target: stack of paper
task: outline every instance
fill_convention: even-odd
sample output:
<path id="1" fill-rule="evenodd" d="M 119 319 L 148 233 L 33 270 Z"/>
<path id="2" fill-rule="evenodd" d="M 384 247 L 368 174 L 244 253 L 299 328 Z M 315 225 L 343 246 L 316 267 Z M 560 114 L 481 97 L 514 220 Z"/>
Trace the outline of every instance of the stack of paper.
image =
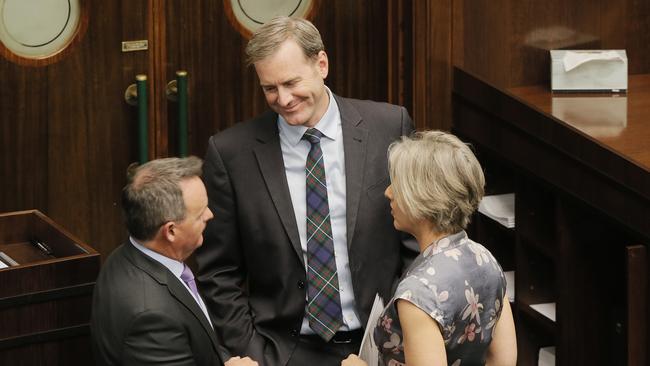
<path id="1" fill-rule="evenodd" d="M 529 306 L 554 322 L 556 321 L 556 305 L 555 301 L 550 303 L 547 303 L 533 304 Z"/>
<path id="2" fill-rule="evenodd" d="M 482 200 L 479 205 L 478 211 L 482 214 L 496 221 L 507 228 L 515 228 L 515 193 L 510 193 L 508 194 L 485 196 Z"/>
<path id="3" fill-rule="evenodd" d="M 384 309 L 384 304 L 382 298 L 377 294 L 374 301 L 369 317 L 361 344 L 359 353 L 359 357 L 363 360 L 370 366 L 379 366 L 379 351 L 374 340 L 373 333 L 378 320 Z"/>
<path id="4" fill-rule="evenodd" d="M 555 347 L 544 347 L 540 349 L 538 359 L 538 366 L 554 366 L 555 364 Z"/>

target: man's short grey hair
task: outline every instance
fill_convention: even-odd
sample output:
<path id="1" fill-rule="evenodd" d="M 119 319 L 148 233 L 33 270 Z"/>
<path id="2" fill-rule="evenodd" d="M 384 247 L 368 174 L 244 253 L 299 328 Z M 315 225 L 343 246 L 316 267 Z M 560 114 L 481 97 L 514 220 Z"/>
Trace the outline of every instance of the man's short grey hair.
<path id="1" fill-rule="evenodd" d="M 442 233 L 455 233 L 466 228 L 484 193 L 485 178 L 481 166 L 469 147 L 454 135 L 440 131 L 426 131 L 417 133 L 412 137 L 405 137 L 389 146 L 389 168 L 393 194 L 398 206 L 406 215 L 415 220 L 426 219 L 435 225 L 435 229 Z"/>
<path id="2" fill-rule="evenodd" d="M 182 221 L 186 214 L 186 209 L 182 191 L 179 185 L 183 180 L 202 176 L 202 160 L 192 156 L 185 158 L 168 158 L 153 160 L 141 165 L 134 163 L 127 170 L 127 183 L 122 192 L 122 203 L 126 225 L 130 235 L 139 240 L 145 241 L 153 239 L 161 226 L 170 221 Z"/>
<path id="3" fill-rule="evenodd" d="M 257 29 L 253 34 L 246 47 L 247 65 L 251 65 L 268 57 L 275 53 L 282 43 L 288 39 L 294 40 L 301 48 L 307 58 L 312 58 L 318 55 L 320 51 L 324 51 L 324 45 L 320 34 L 318 30 L 310 21 L 300 18 L 294 18 L 283 16 L 279 16 L 274 18 Z"/>

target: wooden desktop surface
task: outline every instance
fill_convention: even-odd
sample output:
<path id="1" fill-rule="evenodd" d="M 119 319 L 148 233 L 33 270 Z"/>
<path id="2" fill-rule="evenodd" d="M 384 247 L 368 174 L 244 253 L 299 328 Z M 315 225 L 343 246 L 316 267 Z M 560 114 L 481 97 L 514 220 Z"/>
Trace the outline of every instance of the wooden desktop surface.
<path id="1" fill-rule="evenodd" d="M 454 109 L 454 132 L 478 144 L 520 168 L 584 202 L 640 235 L 641 242 L 650 245 L 650 75 L 630 75 L 628 94 L 553 94 L 547 85 L 540 85 L 501 89 L 459 68 L 455 68 L 453 93 Z"/>
<path id="2" fill-rule="evenodd" d="M 616 94 L 602 93 L 589 94 L 583 93 L 551 93 L 548 86 L 539 85 L 513 88 L 506 90 L 516 98 L 550 116 L 554 117 L 560 122 L 581 132 L 586 138 L 590 139 L 632 162 L 636 164 L 647 172 L 650 172 L 650 74 L 629 75 L 629 93 Z"/>

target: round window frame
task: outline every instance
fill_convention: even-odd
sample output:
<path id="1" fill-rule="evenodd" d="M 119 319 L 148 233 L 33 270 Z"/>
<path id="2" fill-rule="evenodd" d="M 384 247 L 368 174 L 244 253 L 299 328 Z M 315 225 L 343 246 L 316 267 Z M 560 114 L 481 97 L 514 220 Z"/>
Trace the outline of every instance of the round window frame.
<path id="1" fill-rule="evenodd" d="M 224 8 L 227 17 L 232 27 L 236 29 L 245 39 L 250 39 L 254 30 L 250 29 L 243 24 L 239 20 L 236 16 L 231 4 L 232 0 L 223 0 Z M 316 13 L 320 5 L 321 0 L 311 0 L 309 7 L 302 18 L 306 19 L 311 21 Z"/>
<path id="2" fill-rule="evenodd" d="M 76 47 L 82 40 L 87 30 L 89 21 L 89 7 L 88 0 L 79 0 L 79 21 L 73 34 L 65 45 L 57 51 L 49 55 L 40 57 L 25 57 L 16 53 L 10 49 L 2 42 L 0 42 L 0 56 L 11 62 L 22 66 L 39 67 L 50 65 L 61 60 L 74 51 Z"/>

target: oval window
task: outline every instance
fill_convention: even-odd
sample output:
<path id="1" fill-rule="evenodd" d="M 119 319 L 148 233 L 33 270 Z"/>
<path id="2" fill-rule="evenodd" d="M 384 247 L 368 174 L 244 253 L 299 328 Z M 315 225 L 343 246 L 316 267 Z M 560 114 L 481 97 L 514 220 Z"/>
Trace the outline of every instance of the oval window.
<path id="1" fill-rule="evenodd" d="M 227 16 L 234 27 L 246 38 L 250 38 L 251 34 L 260 26 L 274 17 L 282 15 L 310 19 L 315 11 L 317 0 L 224 0 L 224 4 Z"/>
<path id="2" fill-rule="evenodd" d="M 22 64 L 42 65 L 54 62 L 60 58 L 55 56 L 59 55 L 77 38 L 81 35 L 80 28 L 83 10 L 79 0 L 0 0 L 0 50 L 5 57 L 12 61 Z"/>

